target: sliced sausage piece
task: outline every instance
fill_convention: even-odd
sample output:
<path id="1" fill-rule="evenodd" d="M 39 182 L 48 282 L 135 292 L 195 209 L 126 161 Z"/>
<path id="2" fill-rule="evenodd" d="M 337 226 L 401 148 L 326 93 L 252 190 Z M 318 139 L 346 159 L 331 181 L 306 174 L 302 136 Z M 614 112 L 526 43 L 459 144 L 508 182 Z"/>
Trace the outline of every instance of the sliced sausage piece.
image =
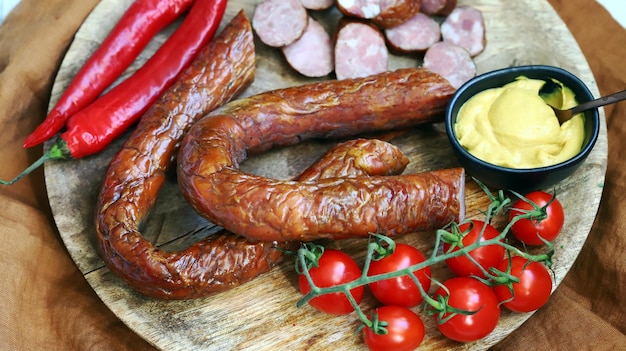
<path id="1" fill-rule="evenodd" d="M 424 55 L 423 67 L 439 74 L 445 78 L 457 89 L 467 81 L 476 75 L 476 66 L 467 50 L 461 47 L 445 42 L 438 42 L 429 48 Z"/>
<path id="2" fill-rule="evenodd" d="M 295 70 L 304 75 L 310 77 L 321 77 L 330 74 L 334 68 L 333 47 L 331 38 L 322 25 L 309 16 L 307 28 L 301 37 L 294 42 L 282 48 L 282 51 L 287 61 Z"/>
<path id="3" fill-rule="evenodd" d="M 432 45 L 440 41 L 441 36 L 439 23 L 431 17 L 422 13 L 418 13 L 406 22 L 398 26 L 386 29 L 385 34 L 388 44 L 392 49 L 403 53 L 424 52 Z"/>
<path id="4" fill-rule="evenodd" d="M 335 2 L 335 0 L 301 0 L 302 5 L 307 9 L 312 10 L 324 10 L 330 8 Z"/>
<path id="5" fill-rule="evenodd" d="M 388 58 L 389 54 L 384 37 L 381 31 L 372 25 L 366 23 L 354 21 L 355 22 L 347 22 L 340 26 L 336 39 L 334 52 L 335 62 L 335 71 L 337 79 L 347 79 L 363 77 L 383 72 L 388 70 Z"/>
<path id="6" fill-rule="evenodd" d="M 451 43 L 464 48 L 469 52 L 472 57 L 476 56 L 484 50 L 486 43 L 485 28 L 483 16 L 481 11 L 473 7 L 467 6 L 461 6 L 454 9 L 442 24 L 441 29 L 442 37 L 444 41 Z"/>
<path id="7" fill-rule="evenodd" d="M 252 21 L 252 26 L 260 40 L 267 45 L 274 47 L 282 47 L 292 43 L 298 39 L 303 33 L 307 26 L 308 15 L 300 0 L 263 0 L 255 9 Z"/>
<path id="8" fill-rule="evenodd" d="M 457 0 L 422 0 L 421 3 L 420 12 L 432 16 L 447 16 L 456 8 L 457 4 Z"/>
<path id="9" fill-rule="evenodd" d="M 339 10 L 342 14 L 346 16 L 351 17 L 362 19 L 371 19 L 377 16 L 381 13 L 381 0 L 336 0 L 336 5 Z"/>
<path id="10" fill-rule="evenodd" d="M 382 28 L 389 28 L 400 25 L 408 20 L 419 12 L 421 0 L 380 0 L 381 13 L 372 19 L 373 23 Z"/>

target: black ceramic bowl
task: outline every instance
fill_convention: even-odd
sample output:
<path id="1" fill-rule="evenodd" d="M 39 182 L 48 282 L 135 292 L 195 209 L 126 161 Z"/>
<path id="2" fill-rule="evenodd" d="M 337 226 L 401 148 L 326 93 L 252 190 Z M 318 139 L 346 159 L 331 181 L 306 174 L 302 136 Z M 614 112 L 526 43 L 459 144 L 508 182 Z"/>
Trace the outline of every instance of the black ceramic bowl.
<path id="1" fill-rule="evenodd" d="M 595 144 L 599 134 L 600 125 L 598 109 L 593 109 L 585 112 L 585 138 L 580 152 L 570 159 L 555 165 L 537 168 L 528 168 L 522 169 L 503 167 L 486 162 L 474 156 L 461 146 L 454 132 L 454 127 L 459 109 L 469 98 L 486 89 L 500 87 L 515 80 L 519 75 L 534 79 L 544 79 L 553 78 L 561 82 L 573 91 L 579 104 L 593 99 L 593 95 L 582 81 L 571 73 L 558 67 L 538 65 L 531 65 L 506 68 L 486 73 L 472 79 L 459 88 L 451 100 L 447 108 L 445 119 L 446 132 L 456 156 L 469 175 L 492 187 L 504 190 L 512 190 L 520 192 L 549 188 L 572 174 L 583 162 L 587 157 Z"/>

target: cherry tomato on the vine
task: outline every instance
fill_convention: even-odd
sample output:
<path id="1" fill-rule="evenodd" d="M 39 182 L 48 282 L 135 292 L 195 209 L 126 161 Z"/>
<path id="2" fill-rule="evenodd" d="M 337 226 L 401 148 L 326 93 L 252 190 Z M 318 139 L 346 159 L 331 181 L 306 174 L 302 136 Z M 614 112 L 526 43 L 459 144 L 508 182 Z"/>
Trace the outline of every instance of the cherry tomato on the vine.
<path id="1" fill-rule="evenodd" d="M 412 279 L 406 275 L 374 282 L 368 285 L 374 296 L 381 302 L 386 305 L 395 305 L 407 307 L 412 307 L 418 305 L 423 299 L 418 287 Z M 367 275 L 372 276 L 401 270 L 424 261 L 425 257 L 417 248 L 407 244 L 397 243 L 393 253 L 379 260 L 373 260 L 370 265 Z M 423 288 L 427 293 L 430 288 L 431 284 L 431 268 L 427 266 L 419 270 L 413 272 Z"/>
<path id="2" fill-rule="evenodd" d="M 324 288 L 351 282 L 361 277 L 361 269 L 353 259 L 347 254 L 341 251 L 333 249 L 325 249 L 319 260 L 318 266 L 310 268 L 309 272 L 314 283 L 317 287 Z M 323 312 L 338 315 L 351 313 L 354 309 L 347 297 L 341 292 L 319 295 L 308 302 L 311 306 Z M 308 282 L 304 274 L 299 274 L 299 287 L 303 296 L 311 291 L 311 287 Z M 364 291 L 363 285 L 349 290 L 357 303 L 361 302 Z"/>
<path id="3" fill-rule="evenodd" d="M 491 225 L 479 220 L 472 220 L 472 221 L 461 223 L 459 229 L 464 235 L 461 241 L 464 248 L 479 241 L 484 241 L 492 239 L 500 235 L 500 232 Z M 505 251 L 505 247 L 495 244 L 482 246 L 472 250 L 468 253 L 474 260 L 488 272 L 490 267 L 494 267 L 498 265 L 504 257 Z M 473 275 L 484 278 L 486 276 L 481 269 L 465 255 L 461 255 L 445 260 L 446 264 L 450 269 L 454 273 L 458 276 L 468 276 Z M 460 246 L 452 246 L 449 242 L 444 242 L 443 247 L 444 252 L 454 252 L 459 250 Z"/>
<path id="4" fill-rule="evenodd" d="M 387 334 L 378 334 L 371 328 L 365 327 L 362 332 L 365 343 L 370 351 L 385 351 L 389 350 L 400 351 L 411 351 L 416 349 L 422 343 L 425 333 L 425 328 L 423 323 L 419 316 L 406 307 L 396 306 L 383 306 L 378 308 L 373 312 L 377 314 L 377 320 L 388 323 L 385 327 Z"/>
<path id="5" fill-rule="evenodd" d="M 552 289 L 552 281 L 550 273 L 545 265 L 541 263 L 532 261 L 520 256 L 512 256 L 510 264 L 510 275 L 519 278 L 520 281 L 511 283 L 512 295 L 508 285 L 497 285 L 493 288 L 500 301 L 510 310 L 516 312 L 529 312 L 537 310 L 547 302 L 550 296 Z M 509 258 L 503 260 L 497 269 L 506 273 L 509 268 Z"/>
<path id="6" fill-rule="evenodd" d="M 500 314 L 499 300 L 491 288 L 477 279 L 468 277 L 453 277 L 442 284 L 448 289 L 449 295 L 442 286 L 437 291 L 434 297 L 441 296 L 447 296 L 447 302 L 448 306 L 460 310 L 474 312 L 473 314 L 467 314 L 457 313 L 450 318 L 452 312 L 447 312 L 442 315 L 438 311 L 434 315 L 437 326 L 443 335 L 450 339 L 461 342 L 469 342 L 478 340 L 483 338 L 494 330 L 499 320 Z"/>
<path id="7" fill-rule="evenodd" d="M 540 208 L 544 207 L 547 215 L 545 219 L 538 220 L 534 218 L 520 219 L 511 227 L 511 231 L 516 238 L 527 245 L 541 245 L 545 243 L 538 236 L 549 242 L 555 240 L 560 233 L 564 223 L 564 212 L 561 204 L 557 198 L 553 199 L 553 195 L 542 191 L 534 191 L 524 196 Z M 509 221 L 515 217 L 526 212 L 535 210 L 534 205 L 522 199 L 518 199 L 513 205 L 509 213 Z"/>

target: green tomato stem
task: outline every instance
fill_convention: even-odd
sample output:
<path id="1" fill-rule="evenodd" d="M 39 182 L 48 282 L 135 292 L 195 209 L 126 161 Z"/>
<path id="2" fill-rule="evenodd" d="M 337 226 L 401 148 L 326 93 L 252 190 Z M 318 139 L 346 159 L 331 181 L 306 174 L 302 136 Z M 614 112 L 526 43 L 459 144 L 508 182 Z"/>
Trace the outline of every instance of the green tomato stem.
<path id="1" fill-rule="evenodd" d="M 509 255 L 513 253 L 532 261 L 540 261 L 550 265 L 554 247 L 547 242 L 550 252 L 541 254 L 532 255 L 508 243 L 504 240 L 514 224 L 519 220 L 535 218 L 539 215 L 538 211 L 546 211 L 536 206 L 536 209 L 522 213 L 512 218 L 498 236 L 484 241 L 478 241 L 466 246 L 458 244 L 458 250 L 445 252 L 442 249 L 444 242 L 458 243 L 459 233 L 453 233 L 458 226 L 454 223 L 436 231 L 435 245 L 432 254 L 425 260 L 417 264 L 396 271 L 369 276 L 368 272 L 372 260 L 379 259 L 393 252 L 395 245 L 392 239 L 380 234 L 372 234 L 373 240 L 369 242 L 361 276 L 354 281 L 330 287 L 320 288 L 315 285 L 308 270 L 307 258 L 314 256 L 307 252 L 310 245 L 304 245 L 298 250 L 296 267 L 300 274 L 304 274 L 311 288 L 310 292 L 302 297 L 297 303 L 297 307 L 301 307 L 312 299 L 320 295 L 339 292 L 346 295 L 362 323 L 370 328 L 384 321 L 372 321 L 367 316 L 351 294 L 352 289 L 387 279 L 403 276 L 409 276 L 418 288 L 423 298 L 425 308 L 430 308 L 430 314 L 439 312 L 439 317 L 443 322 L 456 314 L 471 314 L 477 312 L 460 310 L 449 306 L 445 295 L 434 298 L 429 295 L 413 272 L 444 262 L 448 259 L 464 255 L 477 265 L 491 282 L 497 284 L 503 284 L 507 278 L 509 283 L 517 278 L 510 276 L 510 270 L 506 272 L 489 272 L 479 265 L 469 252 L 478 248 L 491 245 L 499 245 L 504 247 Z M 512 200 L 505 197 L 503 191 L 499 191 L 497 196 L 492 195 L 485 186 L 479 183 L 491 201 L 485 213 L 485 226 L 480 230 L 483 234 L 487 223 L 508 207 Z M 433 283 L 442 286 L 438 281 L 431 279 Z M 444 228 L 451 227 L 453 234 Z"/>

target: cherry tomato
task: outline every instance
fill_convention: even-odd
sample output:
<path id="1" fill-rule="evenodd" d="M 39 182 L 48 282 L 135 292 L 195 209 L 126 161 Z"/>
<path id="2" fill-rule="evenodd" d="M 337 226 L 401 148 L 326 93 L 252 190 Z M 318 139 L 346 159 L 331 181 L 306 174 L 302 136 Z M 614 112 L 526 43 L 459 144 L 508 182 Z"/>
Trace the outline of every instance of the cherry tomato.
<path id="1" fill-rule="evenodd" d="M 353 259 L 347 254 L 341 251 L 333 249 L 325 249 L 319 259 L 318 266 L 310 268 L 309 272 L 315 285 L 322 288 L 330 287 L 341 284 L 348 283 L 361 277 L 361 269 Z M 338 292 L 317 296 L 308 302 L 311 306 L 323 312 L 336 315 L 346 314 L 351 313 L 354 309 L 345 294 Z M 304 273 L 299 276 L 299 287 L 303 296 L 312 291 Z M 361 302 L 364 292 L 364 287 L 360 286 L 350 290 L 350 291 L 357 303 Z"/>
<path id="2" fill-rule="evenodd" d="M 546 267 L 542 263 L 531 261 L 530 264 L 527 259 L 520 256 L 512 256 L 510 264 L 510 270 L 509 274 L 518 278 L 521 281 L 512 283 L 513 295 L 508 285 L 497 285 L 493 288 L 499 300 L 510 310 L 516 312 L 529 312 L 537 310 L 547 302 L 550 296 L 552 289 L 552 281 L 550 273 Z M 509 266 L 509 260 L 505 258 L 497 268 L 501 271 L 506 273 Z"/>
<path id="3" fill-rule="evenodd" d="M 418 305 L 423 299 L 419 289 L 413 280 L 408 276 L 405 275 L 370 283 L 369 287 L 375 297 L 381 302 L 386 305 L 395 305 L 407 307 L 412 307 Z M 401 243 L 397 243 L 393 253 L 379 260 L 372 261 L 368 272 L 368 276 L 382 274 L 400 270 L 419 263 L 426 259 L 419 250 L 413 246 Z M 431 282 L 430 277 L 432 272 L 428 266 L 414 272 L 426 293 L 430 288 Z"/>
<path id="4" fill-rule="evenodd" d="M 485 222 L 478 220 L 474 220 L 460 224 L 459 228 L 464 235 L 462 241 L 464 247 L 471 245 L 478 241 L 483 241 L 492 239 L 500 235 L 499 231 L 489 224 L 485 226 Z M 469 254 L 474 260 L 488 272 L 490 267 L 495 267 L 500 263 L 504 256 L 505 252 L 505 247 L 494 244 L 480 247 L 470 251 Z M 458 276 L 469 276 L 473 275 L 484 278 L 485 275 L 478 266 L 465 255 L 462 255 L 445 260 L 447 266 Z M 444 252 L 448 253 L 452 245 L 446 242 L 443 246 Z M 451 251 L 457 251 L 461 248 L 455 245 Z M 485 229 L 483 233 L 483 226 Z"/>
<path id="5" fill-rule="evenodd" d="M 362 334 L 365 342 L 369 350 L 374 351 L 385 351 L 389 350 L 400 351 L 413 351 L 420 345 L 423 340 L 425 333 L 425 328 L 423 323 L 419 316 L 406 307 L 396 306 L 383 306 L 378 308 L 373 312 L 377 314 L 378 321 L 383 321 L 388 323 L 386 327 L 387 334 L 378 334 L 372 329 L 368 327 L 363 329 Z"/>
<path id="6" fill-rule="evenodd" d="M 442 323 L 437 322 L 450 316 L 451 312 L 447 312 L 440 316 L 440 311 L 434 314 L 437 325 L 438 329 L 448 338 L 460 342 L 469 342 L 481 339 L 493 331 L 499 321 L 500 313 L 499 301 L 493 290 L 488 286 L 474 278 L 466 277 L 453 277 L 442 284 L 449 290 L 449 295 L 441 286 L 437 291 L 435 296 L 448 296 L 448 306 L 465 311 L 471 311 L 476 313 L 469 315 L 458 313 Z"/>
<path id="7" fill-rule="evenodd" d="M 545 243 L 539 237 L 539 236 L 548 241 L 553 241 L 560 233 L 564 223 L 564 212 L 561 204 L 556 198 L 551 202 L 553 195 L 542 191 L 534 191 L 524 196 L 539 207 L 546 207 L 545 211 L 547 215 L 546 219 L 539 220 L 531 218 L 518 220 L 511 228 L 511 231 L 518 240 L 528 245 L 541 245 Z M 513 205 L 509 213 L 509 220 L 511 220 L 516 216 L 535 209 L 532 204 L 519 198 Z"/>

